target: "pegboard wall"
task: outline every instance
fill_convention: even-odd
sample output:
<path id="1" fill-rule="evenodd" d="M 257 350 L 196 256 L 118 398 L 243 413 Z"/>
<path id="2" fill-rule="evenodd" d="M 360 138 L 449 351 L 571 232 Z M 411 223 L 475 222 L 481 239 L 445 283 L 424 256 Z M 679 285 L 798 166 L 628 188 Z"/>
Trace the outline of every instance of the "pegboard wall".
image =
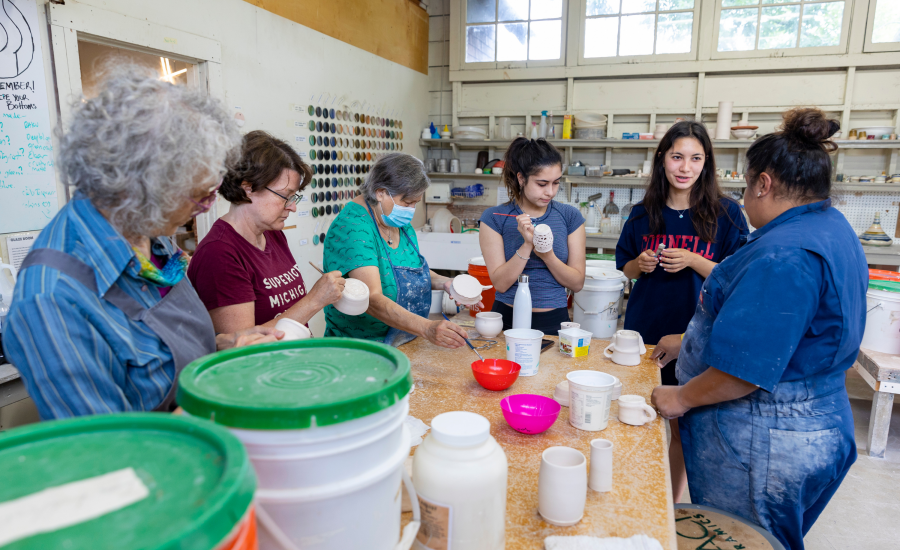
<path id="1" fill-rule="evenodd" d="M 900 244 L 900 239 L 894 237 L 900 212 L 900 192 L 865 192 L 841 193 L 839 188 L 832 196 L 833 205 L 844 214 L 857 234 L 863 233 L 872 223 L 876 212 L 881 212 L 881 225 L 887 235 L 892 238 L 895 244 Z"/>

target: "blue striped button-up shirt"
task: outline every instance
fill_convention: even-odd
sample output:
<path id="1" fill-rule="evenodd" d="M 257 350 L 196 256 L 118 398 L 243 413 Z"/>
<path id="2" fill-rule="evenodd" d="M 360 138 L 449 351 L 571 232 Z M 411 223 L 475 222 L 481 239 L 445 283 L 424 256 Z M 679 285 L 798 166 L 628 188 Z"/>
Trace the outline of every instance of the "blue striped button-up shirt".
<path id="1" fill-rule="evenodd" d="M 161 299 L 157 289 L 138 276 L 140 268 L 131 246 L 109 223 L 83 194 L 78 193 L 41 232 L 33 247 L 56 249 L 76 257 L 94 270 L 98 292 L 94 292 L 77 281 L 53 268 L 37 265 L 24 270 L 18 280 L 3 336 L 4 350 L 9 360 L 20 372 L 43 420 L 93 414 L 151 410 L 161 403 L 174 382 L 175 366 L 170 350 L 144 323 L 131 321 L 125 313 L 101 297 L 115 283 L 145 307 L 151 307 Z M 175 251 L 166 238 L 154 242 L 154 254 L 169 254 Z"/>

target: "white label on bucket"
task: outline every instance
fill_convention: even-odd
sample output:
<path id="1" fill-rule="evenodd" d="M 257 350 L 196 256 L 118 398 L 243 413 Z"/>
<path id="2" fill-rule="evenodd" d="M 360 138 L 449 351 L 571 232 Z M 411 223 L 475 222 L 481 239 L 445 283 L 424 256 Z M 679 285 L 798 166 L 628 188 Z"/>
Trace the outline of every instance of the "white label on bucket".
<path id="1" fill-rule="evenodd" d="M 605 429 L 608 423 L 610 407 L 610 392 L 582 392 L 570 386 L 570 423 L 574 428 L 590 431 L 599 431 Z"/>
<path id="2" fill-rule="evenodd" d="M 147 497 L 150 492 L 131 467 L 102 475 L 50 488 L 0 504 L 0 547 L 10 542 L 41 533 L 51 532 L 90 520 L 126 507 Z"/>
<path id="3" fill-rule="evenodd" d="M 421 517 L 421 526 L 417 534 L 416 539 L 421 545 L 430 550 L 449 550 L 451 546 L 451 536 L 453 513 L 452 507 L 434 502 L 418 495 Z"/>

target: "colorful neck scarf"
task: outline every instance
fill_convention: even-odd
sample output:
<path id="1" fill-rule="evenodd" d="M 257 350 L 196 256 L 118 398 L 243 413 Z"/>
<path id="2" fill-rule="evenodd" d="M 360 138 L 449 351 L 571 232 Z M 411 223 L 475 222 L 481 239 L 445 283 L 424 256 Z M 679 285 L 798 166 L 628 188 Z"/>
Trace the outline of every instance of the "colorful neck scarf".
<path id="1" fill-rule="evenodd" d="M 139 276 L 147 280 L 160 287 L 173 287 L 179 283 L 185 275 L 188 265 L 189 260 L 182 250 L 178 250 L 170 257 L 165 266 L 161 269 L 154 265 L 152 261 L 145 257 L 138 249 L 133 247 L 133 249 L 140 263 L 141 268 Z"/>

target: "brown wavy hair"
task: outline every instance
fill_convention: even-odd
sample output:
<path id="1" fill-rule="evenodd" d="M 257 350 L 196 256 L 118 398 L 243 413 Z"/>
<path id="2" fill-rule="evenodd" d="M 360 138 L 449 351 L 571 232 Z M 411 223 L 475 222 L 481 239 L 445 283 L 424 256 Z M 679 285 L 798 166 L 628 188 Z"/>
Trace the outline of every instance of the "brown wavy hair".
<path id="1" fill-rule="evenodd" d="M 562 166 L 562 155 L 556 147 L 544 139 L 533 140 L 518 136 L 509 146 L 503 157 L 504 165 L 501 178 L 508 192 L 511 201 L 519 205 L 523 196 L 523 189 L 518 179 L 518 174 L 522 174 L 526 180 L 548 166 L 558 165 Z"/>
<path id="2" fill-rule="evenodd" d="M 666 231 L 663 213 L 670 191 L 670 185 L 665 172 L 665 155 L 674 145 L 677 140 L 683 138 L 692 138 L 698 141 L 703 148 L 705 156 L 704 167 L 691 189 L 690 198 L 690 210 L 694 229 L 701 239 L 714 244 L 718 226 L 718 217 L 725 211 L 722 202 L 725 198 L 719 187 L 716 175 L 716 167 L 712 144 L 705 126 L 695 121 L 683 121 L 673 125 L 661 140 L 654 156 L 650 179 L 642 202 L 649 218 L 651 234 L 660 234 Z"/>
<path id="3" fill-rule="evenodd" d="M 256 130 L 248 133 L 243 138 L 240 158 L 228 171 L 218 192 L 232 204 L 250 203 L 250 200 L 242 186 L 243 181 L 249 183 L 253 192 L 258 192 L 279 178 L 284 169 L 292 170 L 298 173 L 301 179 L 300 190 L 304 189 L 310 181 L 312 176 L 311 168 L 305 164 L 295 150 L 285 142 L 264 131 Z"/>

